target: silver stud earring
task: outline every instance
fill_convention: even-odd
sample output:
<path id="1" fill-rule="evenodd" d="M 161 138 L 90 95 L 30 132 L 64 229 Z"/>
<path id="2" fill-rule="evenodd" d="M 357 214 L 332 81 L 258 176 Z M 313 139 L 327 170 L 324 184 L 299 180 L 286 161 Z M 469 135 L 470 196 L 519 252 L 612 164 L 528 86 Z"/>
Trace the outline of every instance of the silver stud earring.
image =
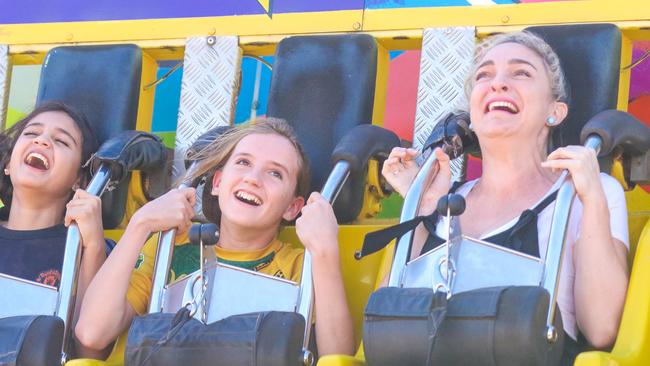
<path id="1" fill-rule="evenodd" d="M 552 126 L 553 125 L 557 122 L 556 121 L 555 117 L 549 116 L 551 117 L 548 117 L 546 121 L 548 125 Z"/>
<path id="2" fill-rule="evenodd" d="M 4 168 L 4 174 L 8 176 L 9 175 L 9 171 L 8 168 Z"/>

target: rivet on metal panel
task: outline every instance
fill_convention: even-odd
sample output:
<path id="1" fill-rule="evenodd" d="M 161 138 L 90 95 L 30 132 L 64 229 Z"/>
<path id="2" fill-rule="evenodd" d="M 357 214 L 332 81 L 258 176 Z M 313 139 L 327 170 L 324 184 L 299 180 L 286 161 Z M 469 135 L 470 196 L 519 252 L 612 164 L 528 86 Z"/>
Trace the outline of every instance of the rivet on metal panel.
<path id="1" fill-rule="evenodd" d="M 453 30 L 453 28 L 449 27 L 445 29 L 444 33 L 447 34 L 451 34 Z"/>
<path id="2" fill-rule="evenodd" d="M 208 36 L 206 40 L 208 45 L 211 46 L 215 45 L 216 43 L 216 37 L 214 36 Z"/>
<path id="3" fill-rule="evenodd" d="M 353 23 L 353 29 L 356 30 L 360 30 L 361 28 L 361 24 L 360 22 L 357 22 Z"/>
<path id="4" fill-rule="evenodd" d="M 502 23 L 508 23 L 510 21 L 510 17 L 506 15 L 502 17 L 501 20 Z"/>
<path id="5" fill-rule="evenodd" d="M 217 34 L 216 33 L 216 29 L 215 27 L 211 27 L 208 32 L 208 34 L 213 35 Z"/>
<path id="6" fill-rule="evenodd" d="M 74 37 L 72 33 L 70 33 L 66 34 L 66 37 L 65 37 L 67 41 L 71 41 Z"/>

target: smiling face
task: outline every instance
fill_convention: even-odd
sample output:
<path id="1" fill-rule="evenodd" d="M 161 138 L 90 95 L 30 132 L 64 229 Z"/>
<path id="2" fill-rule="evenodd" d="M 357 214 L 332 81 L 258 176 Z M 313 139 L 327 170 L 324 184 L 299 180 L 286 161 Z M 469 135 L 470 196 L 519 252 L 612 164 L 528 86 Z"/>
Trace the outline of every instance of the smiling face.
<path id="1" fill-rule="evenodd" d="M 37 189 L 44 195 L 50 195 L 54 197 L 68 197 L 73 186 L 79 179 L 82 149 L 82 134 L 75 122 L 66 113 L 57 111 L 49 111 L 38 114 L 28 122 L 16 141 L 7 167 L 15 191 L 22 188 Z"/>
<path id="2" fill-rule="evenodd" d="M 470 97 L 470 113 L 473 126 L 479 138 L 506 137 L 515 137 L 520 141 L 531 141 L 548 135 L 548 129 L 545 124 L 548 117 L 553 117 L 557 121 L 562 121 L 566 115 L 566 104 L 554 100 L 549 74 L 543 60 L 537 53 L 523 45 L 515 43 L 502 43 L 490 49 L 480 61 L 473 78 L 473 86 Z"/>
<path id="3" fill-rule="evenodd" d="M 231 224 L 241 228 L 259 228 L 263 230 L 276 230 L 282 220 L 293 220 L 304 204 L 304 198 L 295 196 L 297 179 L 300 168 L 298 153 L 292 143 L 284 137 L 276 134 L 250 134 L 241 139 L 222 168 L 216 172 L 213 181 L 212 195 L 218 196 L 222 224 Z"/>

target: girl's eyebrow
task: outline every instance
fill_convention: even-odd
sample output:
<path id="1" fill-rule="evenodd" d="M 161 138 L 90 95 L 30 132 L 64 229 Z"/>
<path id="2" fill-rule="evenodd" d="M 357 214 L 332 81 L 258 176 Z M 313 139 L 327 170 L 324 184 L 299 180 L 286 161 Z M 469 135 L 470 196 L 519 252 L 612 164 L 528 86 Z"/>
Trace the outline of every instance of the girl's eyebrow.
<path id="1" fill-rule="evenodd" d="M 485 61 L 478 66 L 477 69 L 479 69 L 485 66 L 492 66 L 494 65 L 494 61 L 490 60 L 486 60 L 488 61 Z"/>
<path id="2" fill-rule="evenodd" d="M 515 59 L 511 59 L 508 63 L 512 65 L 513 64 L 524 64 L 528 65 L 534 69 L 537 70 L 537 68 L 531 63 L 530 62 L 523 59 L 520 59 L 516 58 Z"/>
<path id="3" fill-rule="evenodd" d="M 64 129 L 59 127 L 55 127 L 55 130 L 60 133 L 62 133 L 68 136 L 72 141 L 75 145 L 77 145 L 77 141 L 76 140 L 69 132 Z M 25 129 L 29 127 L 34 126 L 44 127 L 44 124 L 40 122 L 33 122 L 24 127 L 26 128 Z"/>
<path id="4" fill-rule="evenodd" d="M 534 69 L 537 70 L 537 69 L 533 64 L 528 61 L 524 60 L 525 59 L 513 58 L 515 59 L 510 59 L 507 64 L 524 64 L 528 65 Z M 477 68 L 478 69 L 479 69 L 485 66 L 493 66 L 495 63 L 491 60 L 487 60 L 480 64 Z"/>
<path id="5" fill-rule="evenodd" d="M 287 167 L 283 164 L 277 161 L 271 160 L 270 159 L 269 163 L 274 166 L 278 167 L 286 173 L 290 172 L 289 171 Z M 246 152 L 241 152 L 234 154 L 233 157 L 251 157 L 249 158 L 255 157 L 251 154 Z"/>

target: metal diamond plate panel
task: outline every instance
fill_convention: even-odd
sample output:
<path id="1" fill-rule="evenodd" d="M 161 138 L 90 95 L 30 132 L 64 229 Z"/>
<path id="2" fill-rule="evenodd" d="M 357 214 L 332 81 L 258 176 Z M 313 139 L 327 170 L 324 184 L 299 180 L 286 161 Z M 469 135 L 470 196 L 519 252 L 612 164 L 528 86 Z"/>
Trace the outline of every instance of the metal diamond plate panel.
<path id="1" fill-rule="evenodd" d="M 241 63 L 241 50 L 238 46 L 238 37 L 194 37 L 186 39 L 183 72 L 175 147 L 175 152 L 173 176 L 175 180 L 185 172 L 183 161 L 188 147 L 202 134 L 215 127 L 232 124 L 235 111 L 235 104 L 239 89 L 239 78 Z M 196 207 L 200 213 L 200 201 Z M 200 191 L 197 198 L 201 198 Z"/>
<path id="2" fill-rule="evenodd" d="M 464 92 L 464 83 L 472 62 L 475 44 L 475 27 L 458 27 L 456 28 L 433 28 L 424 30 L 420 66 L 420 71 L 414 132 L 414 147 L 419 149 L 423 145 L 436 123 L 447 114 L 456 109 L 466 109 L 467 102 Z M 466 158 L 462 157 L 452 161 L 452 175 L 454 180 L 464 180 Z"/>
<path id="3" fill-rule="evenodd" d="M 4 126 L 6 119 L 7 112 L 8 92 L 9 83 L 11 75 L 10 70 L 8 49 L 8 45 L 0 45 L 0 126 Z"/>

